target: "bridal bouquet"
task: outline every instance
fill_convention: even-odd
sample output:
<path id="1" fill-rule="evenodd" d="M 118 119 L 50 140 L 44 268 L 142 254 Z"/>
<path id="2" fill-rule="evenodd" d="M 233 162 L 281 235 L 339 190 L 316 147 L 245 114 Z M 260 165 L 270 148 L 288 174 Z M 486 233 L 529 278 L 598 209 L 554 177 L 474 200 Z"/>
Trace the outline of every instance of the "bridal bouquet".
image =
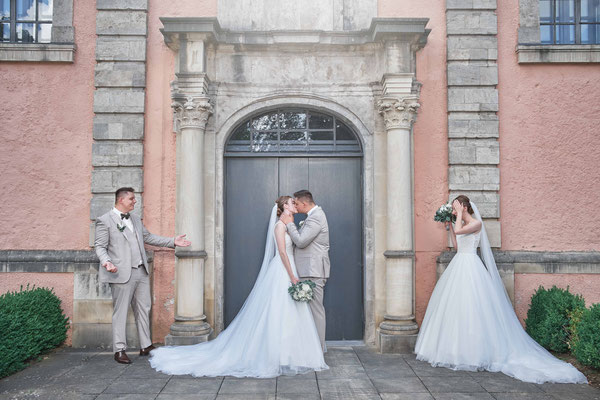
<path id="1" fill-rule="evenodd" d="M 452 214 L 452 204 L 448 203 L 441 206 L 436 212 L 434 217 L 434 221 L 437 221 L 443 223 L 447 222 L 451 222 L 451 223 L 456 221 L 456 216 Z M 446 231 L 450 228 L 446 227 Z"/>
<path id="2" fill-rule="evenodd" d="M 296 301 L 307 302 L 311 301 L 313 297 L 313 290 L 316 286 L 316 284 L 309 280 L 305 280 L 292 285 L 288 289 L 288 291 L 292 298 L 292 299 Z"/>

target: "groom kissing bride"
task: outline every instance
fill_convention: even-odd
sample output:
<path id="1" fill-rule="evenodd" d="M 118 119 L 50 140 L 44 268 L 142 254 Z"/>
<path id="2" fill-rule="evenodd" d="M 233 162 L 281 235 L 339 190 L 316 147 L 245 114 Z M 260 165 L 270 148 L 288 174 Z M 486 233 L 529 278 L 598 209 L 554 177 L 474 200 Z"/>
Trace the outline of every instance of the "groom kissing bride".
<path id="1" fill-rule="evenodd" d="M 329 230 L 325 213 L 314 201 L 311 193 L 307 190 L 302 190 L 291 196 L 282 196 L 277 199 L 270 216 L 263 261 L 255 284 L 239 312 L 227 328 L 214 340 L 190 346 L 161 347 L 151 352 L 150 365 L 159 371 L 173 375 L 255 377 L 268 378 L 328 369 L 323 356 L 325 349 L 325 311 L 323 305 L 323 292 L 330 271 L 329 250 Z M 294 301 L 288 293 L 289 284 L 295 284 L 301 280 L 314 281 L 313 297 L 310 303 Z M 305 213 L 307 217 L 298 230 L 292 219 L 295 213 Z"/>

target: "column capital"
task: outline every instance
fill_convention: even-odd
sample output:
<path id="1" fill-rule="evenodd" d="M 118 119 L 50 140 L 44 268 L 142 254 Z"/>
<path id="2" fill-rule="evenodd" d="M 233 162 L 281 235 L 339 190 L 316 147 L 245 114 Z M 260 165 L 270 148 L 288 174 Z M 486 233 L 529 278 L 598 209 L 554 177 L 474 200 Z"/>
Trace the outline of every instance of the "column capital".
<path id="1" fill-rule="evenodd" d="M 177 132 L 185 128 L 195 128 L 204 130 L 209 117 L 213 112 L 213 108 L 208 97 L 203 96 L 199 97 L 193 96 L 186 96 L 185 101 L 182 99 L 174 100 L 171 105 L 174 112 L 174 119 Z"/>
<path id="2" fill-rule="evenodd" d="M 384 97 L 379 100 L 377 104 L 378 110 L 383 117 L 386 129 L 386 130 L 397 129 L 411 129 L 413 124 L 416 120 L 418 108 L 420 107 L 417 96 L 407 96 L 405 97 Z"/>

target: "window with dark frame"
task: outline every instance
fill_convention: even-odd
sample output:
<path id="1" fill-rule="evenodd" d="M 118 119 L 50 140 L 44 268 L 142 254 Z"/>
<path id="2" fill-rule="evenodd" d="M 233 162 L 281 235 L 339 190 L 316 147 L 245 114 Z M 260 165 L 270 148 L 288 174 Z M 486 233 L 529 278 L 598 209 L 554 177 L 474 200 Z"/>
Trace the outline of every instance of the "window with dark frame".
<path id="1" fill-rule="evenodd" d="M 540 22 L 541 44 L 600 44 L 600 0 L 540 0 L 539 6 L 540 16 Z"/>
<path id="2" fill-rule="evenodd" d="M 51 34 L 53 10 L 53 0 L 0 0 L 0 42 L 25 43 L 51 43 Z"/>

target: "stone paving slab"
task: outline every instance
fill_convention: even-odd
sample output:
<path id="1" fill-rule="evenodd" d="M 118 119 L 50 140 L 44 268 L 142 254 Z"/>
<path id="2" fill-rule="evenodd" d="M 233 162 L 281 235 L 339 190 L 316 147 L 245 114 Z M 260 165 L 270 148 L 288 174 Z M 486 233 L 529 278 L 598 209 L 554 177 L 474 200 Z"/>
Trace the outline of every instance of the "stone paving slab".
<path id="1" fill-rule="evenodd" d="M 128 365 L 117 364 L 113 359 L 113 353 L 104 351 L 62 348 L 53 352 L 24 370 L 0 381 L 0 400 L 111 400 L 115 399 L 136 400 L 382 400 L 600 400 L 600 390 L 587 385 L 561 384 L 546 384 L 538 385 L 519 381 L 500 373 L 455 371 L 444 368 L 435 368 L 427 363 L 416 360 L 414 355 L 400 355 L 378 354 L 373 350 L 365 347 L 331 347 L 325 357 L 331 370 L 267 379 L 250 378 L 173 376 L 157 372 L 151 368 L 147 357 L 139 357 L 134 351 L 129 355 L 134 364 Z"/>

